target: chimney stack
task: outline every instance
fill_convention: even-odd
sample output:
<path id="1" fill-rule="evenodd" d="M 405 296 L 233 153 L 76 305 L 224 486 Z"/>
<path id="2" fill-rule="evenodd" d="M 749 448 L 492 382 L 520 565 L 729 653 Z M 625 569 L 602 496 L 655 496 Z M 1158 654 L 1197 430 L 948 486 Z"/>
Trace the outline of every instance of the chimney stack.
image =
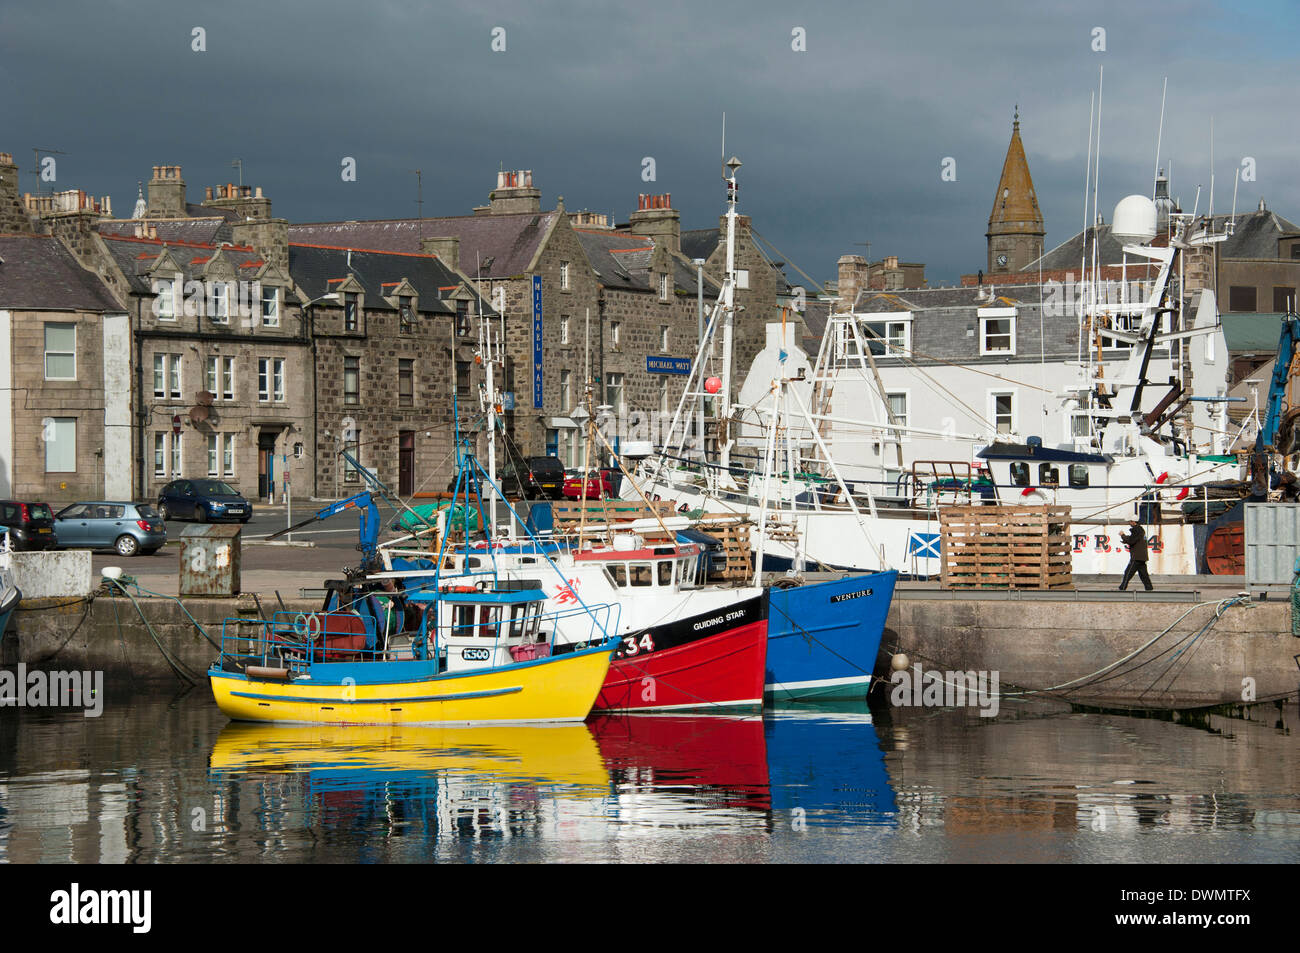
<path id="1" fill-rule="evenodd" d="M 153 166 L 153 175 L 148 186 L 148 195 L 147 216 L 151 218 L 180 218 L 187 217 L 185 183 L 182 177 L 180 166 Z"/>
<path id="2" fill-rule="evenodd" d="M 857 255 L 846 255 L 839 258 L 837 264 L 837 286 L 840 300 L 836 306 L 837 313 L 851 313 L 858 302 L 858 294 L 867 288 L 869 265 L 864 257 Z"/>
<path id="3" fill-rule="evenodd" d="M 435 255 L 448 267 L 454 271 L 459 269 L 459 250 L 460 238 L 454 237 L 440 237 L 422 238 L 421 243 L 421 250 L 423 254 Z"/>
<path id="4" fill-rule="evenodd" d="M 540 191 L 534 187 L 531 169 L 509 172 L 497 172 L 497 187 L 491 192 L 488 214 L 499 214 L 536 213 L 540 212 Z"/>
<path id="5" fill-rule="evenodd" d="M 652 239 L 657 247 L 666 249 L 670 254 L 676 255 L 680 254 L 680 213 L 672 208 L 670 192 L 661 195 L 638 194 L 638 209 L 629 216 L 629 227 L 633 233 Z"/>

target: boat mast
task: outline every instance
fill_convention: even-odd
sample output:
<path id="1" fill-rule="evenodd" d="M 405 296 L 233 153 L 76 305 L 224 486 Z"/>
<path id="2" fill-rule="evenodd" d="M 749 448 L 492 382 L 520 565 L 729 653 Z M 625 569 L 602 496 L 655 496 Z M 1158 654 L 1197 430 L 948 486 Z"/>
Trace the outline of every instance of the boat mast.
<path id="1" fill-rule="evenodd" d="M 731 411 L 730 392 L 731 384 L 733 335 L 735 308 L 735 234 L 737 195 L 736 171 L 742 166 L 741 160 L 733 156 L 725 163 L 729 174 L 724 177 L 727 183 L 727 213 L 726 262 L 722 292 L 723 341 L 722 346 L 722 368 L 719 411 L 719 461 L 725 474 L 730 468 L 730 452 L 734 441 L 730 425 Z"/>

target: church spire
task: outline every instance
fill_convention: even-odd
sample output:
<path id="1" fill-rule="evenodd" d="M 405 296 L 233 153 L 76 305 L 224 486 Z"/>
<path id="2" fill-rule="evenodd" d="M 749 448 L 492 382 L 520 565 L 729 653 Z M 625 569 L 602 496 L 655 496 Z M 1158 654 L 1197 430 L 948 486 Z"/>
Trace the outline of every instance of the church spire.
<path id="1" fill-rule="evenodd" d="M 1004 274 L 1019 270 L 1042 255 L 1045 229 L 1020 135 L 1018 103 L 1014 113 L 1012 133 L 988 224 L 988 274 Z"/>

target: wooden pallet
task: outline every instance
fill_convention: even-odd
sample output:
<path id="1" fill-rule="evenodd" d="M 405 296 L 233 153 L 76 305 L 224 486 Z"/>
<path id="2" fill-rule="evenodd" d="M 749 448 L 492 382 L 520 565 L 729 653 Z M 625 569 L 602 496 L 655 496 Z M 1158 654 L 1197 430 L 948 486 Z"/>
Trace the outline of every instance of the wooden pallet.
<path id="1" fill-rule="evenodd" d="M 1027 507 L 954 506 L 940 508 L 941 556 L 941 587 L 946 588 L 1048 589 L 1073 588 L 1069 507 L 1043 505 Z"/>
<path id="2" fill-rule="evenodd" d="M 723 556 L 722 578 L 731 581 L 743 581 L 753 577 L 753 555 L 750 539 L 750 523 L 737 521 L 727 514 L 704 514 L 694 528 L 719 540 Z"/>
<path id="3" fill-rule="evenodd" d="M 655 501 L 648 507 L 643 503 L 633 501 L 593 499 L 551 503 L 553 519 L 557 528 L 574 526 L 583 521 L 583 512 L 585 503 L 585 522 L 589 524 L 623 523 L 641 519 L 666 518 L 676 514 L 670 501 Z"/>

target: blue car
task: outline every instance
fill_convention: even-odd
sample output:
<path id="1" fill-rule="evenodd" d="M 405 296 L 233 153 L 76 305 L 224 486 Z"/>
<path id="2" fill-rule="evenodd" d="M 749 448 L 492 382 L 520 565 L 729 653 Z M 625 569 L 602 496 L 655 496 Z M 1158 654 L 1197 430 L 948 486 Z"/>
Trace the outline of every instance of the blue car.
<path id="1" fill-rule="evenodd" d="M 161 489 L 158 499 L 158 509 L 164 520 L 188 519 L 200 522 L 235 521 L 246 524 L 252 516 L 253 508 L 250 502 L 224 481 L 213 479 L 181 479 L 170 482 Z"/>
<path id="2" fill-rule="evenodd" d="M 89 501 L 75 503 L 57 512 L 54 522 L 59 548 L 113 549 L 122 556 L 150 555 L 166 544 L 167 536 L 164 521 L 151 505 L 117 501 Z"/>

